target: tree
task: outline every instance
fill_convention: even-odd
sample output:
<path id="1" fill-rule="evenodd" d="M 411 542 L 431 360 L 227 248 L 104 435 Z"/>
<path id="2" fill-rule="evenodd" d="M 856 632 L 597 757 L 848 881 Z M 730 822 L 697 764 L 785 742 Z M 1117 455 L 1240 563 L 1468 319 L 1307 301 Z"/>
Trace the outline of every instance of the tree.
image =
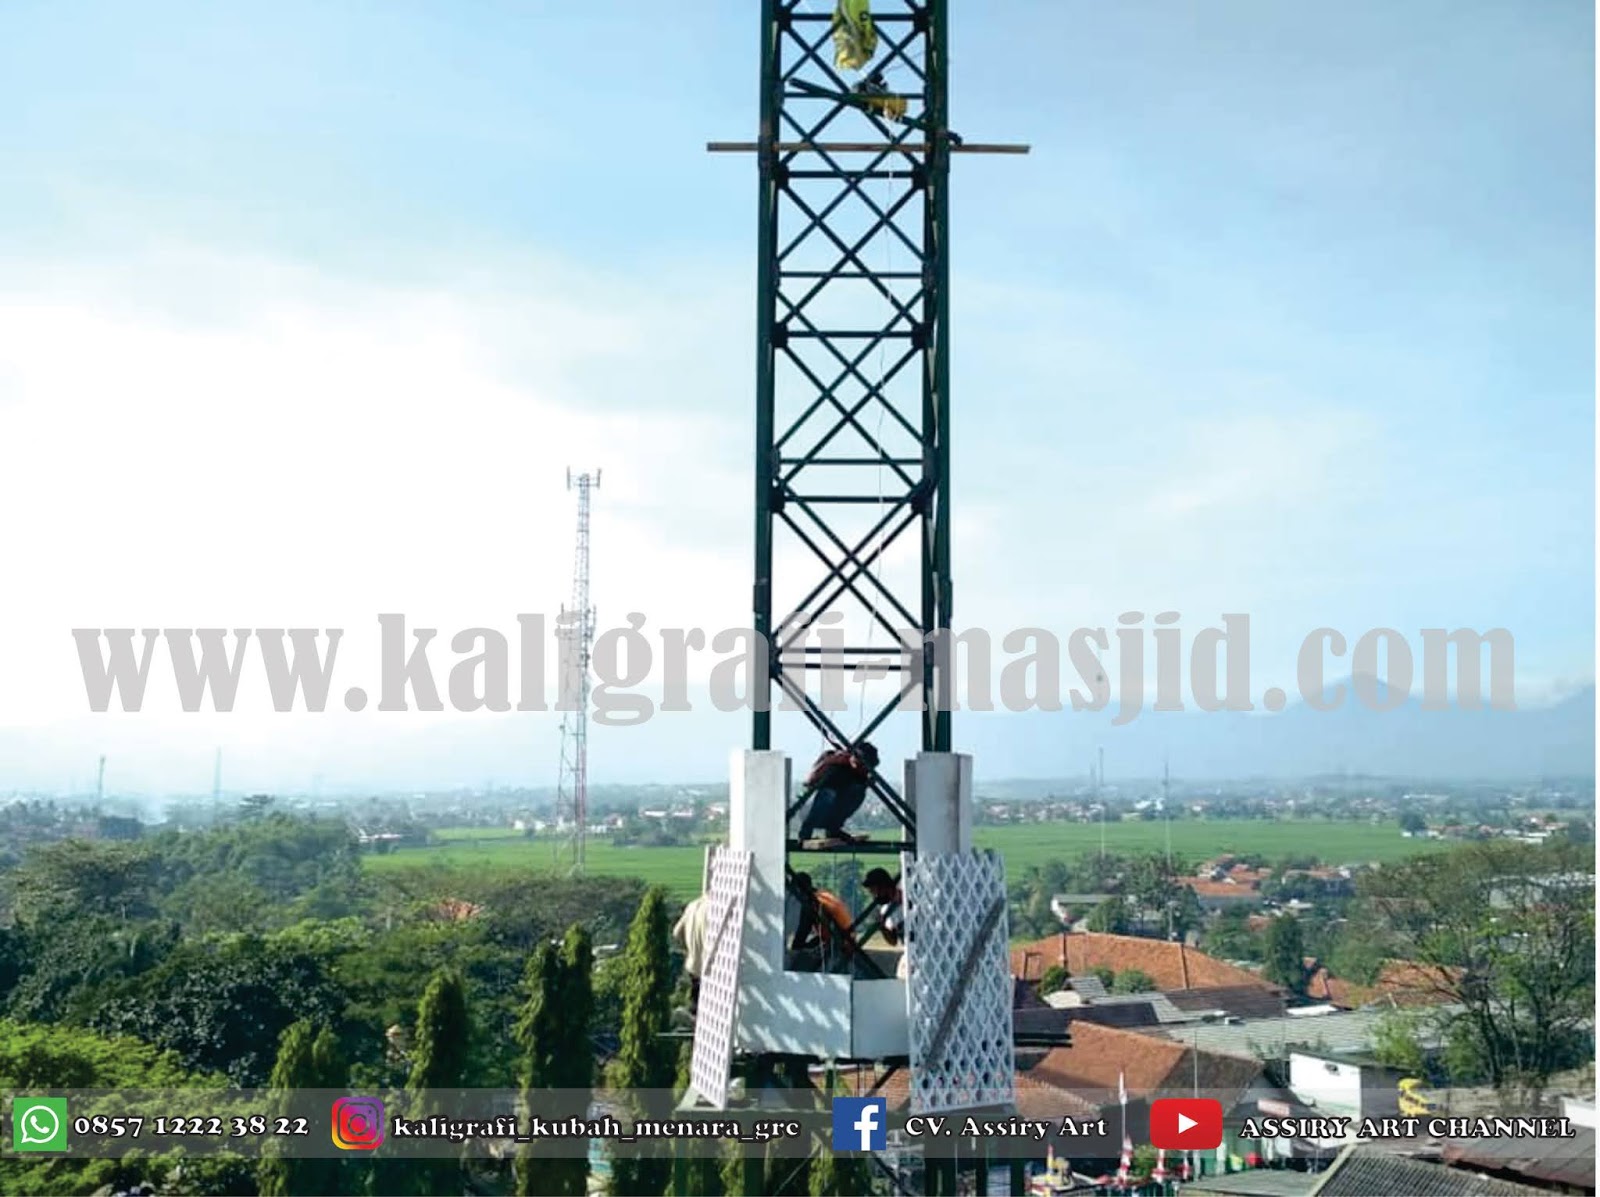
<path id="1" fill-rule="evenodd" d="M 412 1118 L 449 1113 L 450 1092 L 463 1086 L 470 1049 L 470 1021 L 464 983 L 459 973 L 448 969 L 435 973 L 418 1006 L 411 1070 L 406 1086 Z M 461 1186 L 461 1162 L 459 1158 L 415 1160 L 407 1170 L 421 1195 L 457 1192 Z"/>
<path id="2" fill-rule="evenodd" d="M 1192 889 L 1183 883 L 1183 862 L 1174 857 L 1170 862 L 1164 854 L 1151 853 L 1133 858 L 1128 862 L 1128 891 L 1140 909 L 1157 912 L 1158 923 L 1156 930 L 1175 939 L 1183 939 L 1188 931 L 1203 925 L 1204 913 Z"/>
<path id="3" fill-rule="evenodd" d="M 1209 954 L 1223 959 L 1240 960 L 1255 960 L 1260 958 L 1260 942 L 1250 928 L 1248 911 L 1240 908 L 1224 909 L 1212 925 L 1204 940 L 1206 950 Z"/>
<path id="4" fill-rule="evenodd" d="M 1144 854 L 1132 858 L 1128 863 L 1128 892 L 1143 908 L 1161 910 L 1173 896 L 1175 877 L 1161 854 Z"/>
<path id="5" fill-rule="evenodd" d="M 187 1066 L 195 1070 L 224 1072 L 240 1087 L 257 1088 L 267 1080 L 281 1035 L 292 1023 L 304 1017 L 323 1025 L 337 1025 L 343 1018 L 347 998 L 317 957 L 250 936 L 221 942 L 194 944 L 176 950 L 162 965 L 113 991 L 90 1021 L 98 1029 L 128 1035 L 177 1051 Z"/>
<path id="6" fill-rule="evenodd" d="M 1032 934 L 1043 936 L 1060 930 L 1062 923 L 1052 907 L 1052 896 L 1043 889 L 1036 889 L 1030 895 L 1022 911 L 1022 921 L 1025 929 Z"/>
<path id="7" fill-rule="evenodd" d="M 593 1003 L 591 986 L 592 950 L 587 932 L 574 925 L 559 948 L 550 943 L 541 944 L 530 961 L 526 986 L 529 995 L 516 1028 L 516 1038 L 524 1053 L 521 1080 L 525 1107 L 560 1117 L 585 1117 L 593 1078 L 593 1058 L 589 1040 Z M 516 1166 L 516 1192 L 527 1197 L 584 1197 L 589 1163 L 586 1158 L 554 1158 L 542 1155 L 531 1143 L 519 1150 Z M 539 1091 L 558 1090 L 562 1095 L 559 1103 Z"/>
<path id="8" fill-rule="evenodd" d="M 732 1146 L 725 1152 L 720 1161 L 719 1170 L 722 1191 L 730 1197 L 744 1197 L 749 1187 L 746 1182 L 752 1170 L 746 1157 L 736 1146 Z M 760 1191 L 761 1186 L 757 1185 L 756 1190 Z"/>
<path id="9" fill-rule="evenodd" d="M 1301 925 L 1294 916 L 1285 914 L 1272 920 L 1268 930 L 1263 975 L 1270 981 L 1287 989 L 1293 994 L 1304 996 L 1307 986 L 1304 943 Z"/>
<path id="10" fill-rule="evenodd" d="M 1398 819 L 1399 826 L 1402 831 L 1414 834 L 1424 832 L 1428 827 L 1425 819 L 1420 812 L 1408 809 L 1401 812 Z"/>
<path id="11" fill-rule="evenodd" d="M 1371 985 L 1380 978 L 1385 961 L 1392 955 L 1391 945 L 1385 943 L 1381 930 L 1370 916 L 1370 912 L 1362 912 L 1369 917 L 1352 918 L 1340 928 L 1328 959 L 1330 969 L 1335 976 L 1363 985 Z"/>
<path id="12" fill-rule="evenodd" d="M 764 1154 L 765 1183 L 761 1192 L 772 1197 L 805 1197 L 812 1192 L 812 1173 L 816 1162 L 815 1157 L 797 1158 L 781 1153 L 775 1144 L 769 1144 Z"/>
<path id="13" fill-rule="evenodd" d="M 156 923 L 128 924 L 108 915 L 91 910 L 62 914 L 59 919 L 17 928 L 14 932 L 13 963 L 17 975 L 7 1005 L 8 1013 L 25 1021 L 46 1022 L 90 1022 L 123 983 L 159 965 L 176 944 L 177 927 Z"/>
<path id="14" fill-rule="evenodd" d="M 1136 969 L 1128 969 L 1116 975 L 1111 988 L 1112 992 L 1121 994 L 1149 993 L 1157 988 L 1152 978 L 1143 971 Z"/>
<path id="15" fill-rule="evenodd" d="M 24 926 L 50 923 L 90 910 L 124 922 L 154 914 L 153 900 L 162 862 L 151 844 L 105 843 L 80 839 L 69 839 L 30 851 L 21 866 L 14 871 L 7 886 L 17 921 Z"/>
<path id="16" fill-rule="evenodd" d="M 529 963 L 526 983 L 528 997 L 515 1030 L 516 1040 L 523 1050 L 522 1083 L 524 1106 L 531 1114 L 538 1090 L 553 1088 L 561 1037 L 560 1017 L 561 963 L 552 943 L 540 944 Z M 530 1143 L 519 1146 L 515 1166 L 515 1192 L 521 1197 L 538 1197 L 559 1192 L 555 1166 L 563 1162 L 549 1156 Z"/>
<path id="17" fill-rule="evenodd" d="M 1374 1058 L 1381 1064 L 1421 1077 L 1426 1067 L 1427 1054 L 1422 1047 L 1423 1016 L 1414 1010 L 1397 1009 L 1386 1012 L 1374 1028 L 1372 1044 Z"/>
<path id="18" fill-rule="evenodd" d="M 1563 842 L 1539 846 L 1486 842 L 1412 860 L 1377 872 L 1364 886 L 1385 926 L 1430 992 L 1461 1010 L 1435 1015 L 1449 1042 L 1449 1056 L 1457 1070 L 1477 1067 L 1498 1090 L 1522 1089 L 1518 1097 L 1537 1101 L 1553 1073 L 1591 1057 L 1594 998 L 1595 917 L 1592 849 Z"/>
<path id="19" fill-rule="evenodd" d="M 1569 819 L 1566 826 L 1556 838 L 1572 846 L 1593 848 L 1595 841 L 1595 830 L 1592 821 L 1582 818 L 1574 817 Z"/>
<path id="20" fill-rule="evenodd" d="M 669 1191 L 672 1197 L 722 1197 L 725 1191 L 722 1161 L 713 1155 L 707 1154 L 702 1150 L 698 1150 L 684 1162 L 681 1190 L 676 1175 Z"/>
<path id="21" fill-rule="evenodd" d="M 810 1177 L 810 1194 L 814 1197 L 853 1197 L 871 1192 L 871 1172 L 866 1157 L 856 1154 L 841 1156 L 834 1154 L 829 1143 L 823 1142 L 813 1158 Z"/>
<path id="22" fill-rule="evenodd" d="M 1205 910 L 1194 890 L 1186 885 L 1178 885 L 1173 899 L 1171 911 L 1171 930 L 1174 937 L 1179 940 L 1184 940 L 1191 931 L 1198 931 L 1204 927 L 1206 920 Z"/>
<path id="23" fill-rule="evenodd" d="M 1088 920 L 1088 926 L 1091 931 L 1112 934 L 1126 934 L 1132 927 L 1132 920 L 1126 900 L 1118 895 L 1102 901 L 1090 914 Z"/>
<path id="24" fill-rule="evenodd" d="M 433 976 L 419 1003 L 414 1041 L 413 1066 L 405 1088 L 414 1095 L 458 1087 L 463 1082 L 469 1043 L 470 1027 L 464 985 L 461 976 L 452 970 L 441 970 Z"/>
<path id="25" fill-rule="evenodd" d="M 595 1067 L 591 1036 L 595 1007 L 593 980 L 594 965 L 593 944 L 590 933 L 580 924 L 575 924 L 568 929 L 562 943 L 560 960 L 562 985 L 561 998 L 566 1030 L 557 1076 L 558 1087 L 569 1090 L 589 1090 L 594 1083 Z"/>
<path id="26" fill-rule="evenodd" d="M 0 1090 L 21 1093 L 68 1089 L 112 1091 L 170 1089 L 202 1094 L 207 1090 L 222 1090 L 226 1082 L 222 1077 L 199 1075 L 186 1070 L 177 1056 L 132 1039 L 103 1037 L 77 1028 L 28 1024 L 0 1019 Z M 141 1181 L 161 1184 L 182 1156 L 178 1153 L 142 1159 L 71 1159 L 48 1156 L 16 1156 L 9 1153 L 0 1156 L 0 1193 L 63 1194 L 89 1193 L 114 1183 L 124 1190 Z"/>
<path id="27" fill-rule="evenodd" d="M 663 1092 L 670 1093 L 675 1073 L 675 1055 L 671 1042 L 661 1034 L 669 1027 L 671 996 L 675 979 L 671 968 L 665 892 L 657 886 L 648 891 L 631 925 L 623 956 L 622 991 L 623 1003 L 619 1050 L 612 1065 L 611 1086 L 630 1095 L 637 1111 L 654 1112 L 652 1099 Z M 620 1197 L 649 1197 L 663 1193 L 671 1177 L 670 1161 L 657 1157 L 617 1157 L 612 1160 L 613 1190 Z"/>
<path id="28" fill-rule="evenodd" d="M 343 1089 L 348 1079 L 348 1067 L 329 1028 L 319 1029 L 307 1019 L 292 1024 L 284 1034 L 269 1081 L 279 1107 L 274 1116 L 287 1115 L 289 1095 L 300 1089 Z M 342 1159 L 290 1158 L 281 1155 L 279 1142 L 267 1140 L 257 1172 L 261 1197 L 288 1197 L 303 1193 L 337 1194 L 352 1191 L 346 1182 L 350 1177 Z"/>
<path id="29" fill-rule="evenodd" d="M 1065 862 L 1059 859 L 1050 859 L 1041 868 L 1041 877 L 1045 886 L 1053 893 L 1063 892 L 1069 888 L 1071 883 L 1071 873 Z"/>
<path id="30" fill-rule="evenodd" d="M 1042 997 L 1057 992 L 1066 987 L 1069 978 L 1068 971 L 1065 967 L 1059 964 L 1055 964 L 1046 969 L 1043 973 L 1038 985 L 1038 992 Z"/>

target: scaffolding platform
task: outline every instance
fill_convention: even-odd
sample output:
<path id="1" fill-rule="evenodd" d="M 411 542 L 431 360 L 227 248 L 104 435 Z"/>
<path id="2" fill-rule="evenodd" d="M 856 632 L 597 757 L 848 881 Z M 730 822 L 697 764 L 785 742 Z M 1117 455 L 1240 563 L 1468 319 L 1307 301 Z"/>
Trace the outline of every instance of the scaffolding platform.
<path id="1" fill-rule="evenodd" d="M 851 842 L 834 840 L 824 841 L 810 841 L 788 840 L 788 848 L 791 853 L 844 855 L 872 854 L 879 855 L 897 855 L 901 853 L 914 851 L 914 845 L 906 841 L 886 841 L 860 840 Z"/>

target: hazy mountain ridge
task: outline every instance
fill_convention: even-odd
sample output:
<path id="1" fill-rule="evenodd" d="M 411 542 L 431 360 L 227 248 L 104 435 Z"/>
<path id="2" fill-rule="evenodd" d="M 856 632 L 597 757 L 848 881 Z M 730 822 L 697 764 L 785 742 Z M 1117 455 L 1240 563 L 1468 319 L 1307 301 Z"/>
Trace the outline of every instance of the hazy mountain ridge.
<path id="1" fill-rule="evenodd" d="M 1342 709 L 1324 712 L 1297 703 L 1278 714 L 1217 712 L 1213 714 L 1145 712 L 1128 725 L 1114 727 L 1111 712 L 1012 715 L 1008 718 L 982 714 L 966 715 L 960 724 L 963 746 L 979 756 L 1037 755 L 1028 742 L 1042 733 L 1046 720 L 1073 768 L 1054 772 L 1086 777 L 1098 747 L 1105 747 L 1107 775 L 1157 776 L 1164 757 L 1186 778 L 1301 777 L 1316 774 L 1369 774 L 1389 777 L 1484 778 L 1592 777 L 1595 765 L 1595 687 L 1588 686 L 1548 706 L 1507 711 L 1450 709 L 1426 712 L 1415 698 L 1391 711 L 1375 711 L 1346 698 Z"/>
<path id="2" fill-rule="evenodd" d="M 1128 725 L 1111 726 L 1116 712 L 957 713 L 956 747 L 975 756 L 977 776 L 983 780 L 1086 778 L 1099 748 L 1105 749 L 1107 779 L 1158 776 L 1165 758 L 1175 774 L 1191 780 L 1355 774 L 1450 779 L 1525 779 L 1594 776 L 1596 690 L 1591 684 L 1550 705 L 1509 711 L 1465 710 L 1424 711 L 1416 699 L 1388 712 L 1369 710 L 1347 696 L 1343 709 L 1324 713 L 1296 703 L 1281 713 L 1142 713 Z M 559 734 L 555 715 L 472 716 L 409 725 L 401 715 L 354 721 L 341 715 L 308 718 L 244 745 L 231 743 L 225 716 L 196 716 L 192 733 L 147 725 L 139 715 L 91 716 L 47 728 L 0 729 L 0 793 L 17 790 L 93 792 L 97 754 L 109 755 L 107 791 L 206 793 L 210 788 L 214 744 L 224 743 L 224 789 L 400 790 L 499 785 L 547 787 L 556 781 Z M 637 727 L 591 729 L 591 776 L 595 785 L 691 782 L 724 776 L 729 752 L 746 740 L 749 716 L 702 708 L 689 713 L 663 713 Z M 815 732 L 774 732 L 802 768 L 817 748 Z"/>

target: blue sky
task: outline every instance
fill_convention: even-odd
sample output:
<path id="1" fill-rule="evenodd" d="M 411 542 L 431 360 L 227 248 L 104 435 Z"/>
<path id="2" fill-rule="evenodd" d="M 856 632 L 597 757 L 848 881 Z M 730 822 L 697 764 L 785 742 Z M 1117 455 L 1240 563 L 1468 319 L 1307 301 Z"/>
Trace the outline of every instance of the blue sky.
<path id="1" fill-rule="evenodd" d="M 571 510 L 558 467 L 592 461 L 609 469 L 596 531 L 600 604 L 714 626 L 740 622 L 746 600 L 755 186 L 751 161 L 704 154 L 707 139 L 750 137 L 756 96 L 756 6 L 728 0 L 673 9 L 619 2 L 589 4 L 6 5 L 0 27 L 0 394 L 0 492 L 15 607 L 0 635 L 0 722 L 76 721 L 84 708 L 63 626 L 332 623 L 395 608 L 476 623 L 554 607 L 566 590 Z M 1234 610 L 1253 614 L 1260 685 L 1283 683 L 1300 636 L 1313 627 L 1507 626 L 1517 635 L 1519 691 L 1533 697 L 1592 680 L 1594 645 L 1594 38 L 1592 6 L 1580 3 L 1085 3 L 953 4 L 953 125 L 969 139 L 1029 141 L 1029 159 L 962 159 L 954 192 L 958 623 L 1107 624 L 1123 609 L 1179 609 L 1194 626 Z M 734 722 L 688 751 L 680 767 L 699 771 L 744 730 Z"/>

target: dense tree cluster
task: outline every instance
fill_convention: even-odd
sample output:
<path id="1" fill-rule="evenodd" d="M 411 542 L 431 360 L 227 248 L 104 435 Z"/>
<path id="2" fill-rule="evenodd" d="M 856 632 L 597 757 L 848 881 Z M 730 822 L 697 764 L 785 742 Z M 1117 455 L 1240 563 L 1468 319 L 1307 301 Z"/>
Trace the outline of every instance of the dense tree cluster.
<path id="1" fill-rule="evenodd" d="M 34 843 L 0 875 L 0 1090 L 263 1087 L 275 1102 L 303 1089 L 400 1090 L 407 1115 L 427 1115 L 458 1088 L 520 1090 L 525 1107 L 582 1114 L 598 1079 L 631 1096 L 634 1115 L 660 1115 L 684 1082 L 685 1048 L 669 1034 L 680 967 L 667 933 L 675 915 L 664 892 L 636 881 L 434 869 L 364 871 L 343 823 L 264 813 L 245 822 L 136 840 Z M 1558 1071 L 1592 1055 L 1594 907 L 1592 838 L 1564 837 L 1547 844 L 1477 843 L 1384 868 L 1364 877 L 1357 893 L 1329 877 L 1274 880 L 1274 897 L 1315 899 L 1259 925 L 1238 909 L 1205 918 L 1184 879 L 1194 866 L 1175 857 L 1091 855 L 1030 870 L 1012 885 L 1013 932 L 1041 936 L 1062 926 L 1052 904 L 1059 894 L 1092 927 L 1160 938 L 1195 934 L 1218 956 L 1259 961 L 1267 977 L 1302 993 L 1318 961 L 1355 984 L 1375 983 L 1392 960 L 1409 960 L 1447 1005 L 1406 1015 L 1384 1031 L 1382 1051 L 1412 1068 L 1536 1092 Z M 585 1193 L 590 1162 L 523 1155 L 513 1159 L 188 1159 L 152 1157 L 92 1161 L 18 1157 L 0 1159 L 0 1192 L 77 1193 L 149 1183 L 165 1194 Z M 861 1159 L 818 1158 L 612 1158 L 609 1185 L 614 1194 L 785 1192 L 827 1194 L 867 1191 Z M 1129 993 L 1151 986 L 1137 970 L 1102 971 L 1107 986 Z M 1045 990 L 1069 980 L 1054 969 Z"/>
<path id="2" fill-rule="evenodd" d="M 539 945 L 566 935 L 556 958 L 566 963 L 558 1023 L 545 1037 L 570 1048 L 562 1076 L 586 1086 L 596 1059 L 619 1044 L 623 1001 L 615 967 L 593 965 L 594 944 L 620 942 L 641 904 L 645 886 L 636 881 L 423 870 L 362 873 L 353 839 L 342 822 L 269 814 L 246 822 L 128 842 L 69 840 L 35 845 L 0 877 L 0 1078 L 5 1087 L 225 1086 L 304 1087 L 305 1078 L 336 1079 L 330 1086 L 386 1090 L 453 1077 L 477 1088 L 513 1088 L 523 1083 L 518 1021 L 525 1011 L 522 980 Z M 353 1192 L 373 1178 L 317 1168 L 320 1161 L 273 1158 L 221 1167 L 188 1162 L 188 1182 L 217 1193 Z M 104 1183 L 176 1185 L 165 1161 L 19 1164 L 0 1161 L 0 1192 L 88 1192 Z M 604 1001 L 583 997 L 594 977 L 613 975 Z M 397 1179 L 398 1190 L 417 1191 L 416 1175 Z"/>
<path id="3" fill-rule="evenodd" d="M 1471 844 L 1444 855 L 1420 857 L 1376 873 L 1365 886 L 1365 898 L 1396 956 L 1413 962 L 1422 984 L 1444 1003 L 1409 1016 L 1412 1029 L 1441 1035 L 1448 1047 L 1441 1063 L 1451 1080 L 1483 1080 L 1526 1101 L 1536 1100 L 1554 1073 L 1592 1061 L 1595 994 L 1595 903 L 1593 846 L 1563 840 L 1540 846 L 1501 842 Z"/>

